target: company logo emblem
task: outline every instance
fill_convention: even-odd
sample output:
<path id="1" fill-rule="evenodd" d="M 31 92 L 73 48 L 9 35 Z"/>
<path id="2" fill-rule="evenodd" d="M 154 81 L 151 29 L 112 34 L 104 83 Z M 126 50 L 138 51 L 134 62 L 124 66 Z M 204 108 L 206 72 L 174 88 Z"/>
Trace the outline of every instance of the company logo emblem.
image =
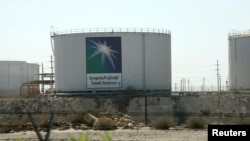
<path id="1" fill-rule="evenodd" d="M 96 42 L 91 40 L 89 41 L 91 42 L 96 46 L 91 46 L 94 50 L 95 48 L 95 52 L 89 57 L 89 59 L 93 59 L 91 58 L 98 56 L 96 55 L 100 55 L 101 57 L 101 66 L 102 64 L 102 67 L 105 62 L 106 58 L 107 58 L 110 64 L 112 65 L 113 69 L 115 69 L 115 67 L 114 60 L 112 59 L 116 58 L 115 54 L 119 53 L 118 52 L 112 49 L 111 50 L 111 46 L 108 46 L 106 40 L 102 43 L 100 41 Z"/>
<path id="2" fill-rule="evenodd" d="M 86 39 L 86 57 L 87 69 L 87 73 L 121 73 L 121 37 L 89 37 L 87 38 Z"/>

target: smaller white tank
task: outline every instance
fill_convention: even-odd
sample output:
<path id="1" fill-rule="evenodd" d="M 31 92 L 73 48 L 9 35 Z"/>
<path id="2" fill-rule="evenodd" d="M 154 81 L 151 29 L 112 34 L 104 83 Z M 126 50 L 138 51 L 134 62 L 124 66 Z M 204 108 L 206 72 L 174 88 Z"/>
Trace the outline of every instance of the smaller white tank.
<path id="1" fill-rule="evenodd" d="M 229 34 L 229 78 L 230 90 L 238 90 L 249 91 L 250 89 L 250 64 L 249 66 L 250 58 L 250 30 L 246 30 L 248 31 L 238 32 L 233 32 Z"/>
<path id="2" fill-rule="evenodd" d="M 0 61 L 0 95 L 11 96 L 18 96 L 20 93 L 20 87 L 22 83 L 25 83 L 30 81 L 39 80 L 39 65 L 37 64 L 31 63 L 27 63 L 24 61 Z"/>

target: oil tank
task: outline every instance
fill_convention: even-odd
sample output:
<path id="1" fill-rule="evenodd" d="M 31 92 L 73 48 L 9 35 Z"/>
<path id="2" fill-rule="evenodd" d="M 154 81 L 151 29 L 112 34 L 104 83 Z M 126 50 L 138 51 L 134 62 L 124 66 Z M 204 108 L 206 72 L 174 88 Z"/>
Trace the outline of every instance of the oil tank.
<path id="1" fill-rule="evenodd" d="M 18 96 L 20 92 L 20 87 L 22 83 L 24 83 L 35 80 L 39 80 L 39 65 L 34 63 L 27 63 L 24 61 L 0 61 L 0 95 L 14 96 Z"/>
<path id="2" fill-rule="evenodd" d="M 250 68 L 249 64 L 250 60 L 250 30 L 246 30 L 248 31 L 239 32 L 235 32 L 229 33 L 229 39 L 228 37 L 229 43 L 229 82 L 230 90 L 250 90 Z"/>
<path id="3" fill-rule="evenodd" d="M 57 92 L 70 92 L 96 90 L 125 90 L 132 87 L 133 89 L 140 90 L 158 90 L 171 91 L 171 33 L 167 30 L 143 29 L 115 29 L 93 29 L 75 30 L 59 31 L 59 30 L 51 32 L 52 45 L 54 53 L 55 63 L 55 88 Z"/>

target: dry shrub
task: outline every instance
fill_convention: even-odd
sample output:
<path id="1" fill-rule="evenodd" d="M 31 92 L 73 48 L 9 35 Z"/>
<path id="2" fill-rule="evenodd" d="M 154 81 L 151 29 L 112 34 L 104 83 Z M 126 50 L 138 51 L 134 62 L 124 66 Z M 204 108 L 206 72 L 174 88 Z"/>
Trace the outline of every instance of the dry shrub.
<path id="1" fill-rule="evenodd" d="M 71 123 L 72 125 L 76 125 L 79 124 L 84 123 L 84 118 L 83 120 L 82 114 L 76 114 L 72 113 L 74 114 L 64 114 L 54 115 L 53 122 L 53 126 L 57 127 L 60 126 Z M 36 120 L 36 122 L 40 128 L 41 128 L 45 129 L 49 127 L 50 120 L 50 116 L 52 115 L 49 114 L 39 114 L 34 116 L 34 120 Z"/>
<path id="2" fill-rule="evenodd" d="M 207 124 L 207 120 L 205 118 L 201 117 L 191 117 L 187 120 L 186 125 L 187 128 L 197 129 L 201 129 L 205 128 Z"/>
<path id="3" fill-rule="evenodd" d="M 98 130 L 108 130 L 117 129 L 116 122 L 109 118 L 105 117 L 100 117 L 102 118 L 98 118 L 93 125 L 93 129 Z"/>
<path id="4" fill-rule="evenodd" d="M 229 120 L 229 124 L 228 122 L 227 124 L 235 125 L 233 124 L 238 125 L 250 125 L 250 119 L 237 117 L 238 118 L 233 118 L 230 122 Z"/>
<path id="5" fill-rule="evenodd" d="M 27 124 L 28 122 L 29 124 L 30 120 L 28 116 L 29 115 L 23 114 L 19 114 L 15 115 L 8 115 L 3 117 L 0 122 L 0 133 L 9 133 L 11 131 L 17 131 L 26 130 Z"/>
<path id="6" fill-rule="evenodd" d="M 158 118 L 152 122 L 151 122 L 149 126 L 154 129 L 158 129 L 162 130 L 165 129 L 169 129 L 169 128 L 174 126 L 174 124 L 173 120 L 169 120 L 171 119 L 164 117 L 160 117 Z"/>
<path id="7" fill-rule="evenodd" d="M 73 114 L 69 120 L 69 122 L 70 122 L 74 125 L 85 123 L 83 116 L 83 114 Z"/>
<path id="8" fill-rule="evenodd" d="M 13 127 L 0 125 L 0 133 L 10 133 L 11 130 L 13 130 Z"/>

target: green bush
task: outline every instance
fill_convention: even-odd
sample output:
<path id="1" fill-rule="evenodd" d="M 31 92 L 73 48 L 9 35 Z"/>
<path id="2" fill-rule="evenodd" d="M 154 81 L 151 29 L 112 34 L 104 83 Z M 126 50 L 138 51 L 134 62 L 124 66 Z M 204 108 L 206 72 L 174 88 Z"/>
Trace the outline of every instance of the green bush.
<path id="1" fill-rule="evenodd" d="M 100 133 L 98 134 L 101 140 L 102 141 L 112 141 L 112 134 L 108 132 L 106 132 L 103 134 Z M 71 137 L 71 139 L 69 140 L 74 141 L 89 141 L 89 134 L 85 134 L 81 133 L 79 135 L 79 140 L 75 139 L 77 138 Z"/>
<path id="2" fill-rule="evenodd" d="M 112 141 L 112 134 L 107 132 L 104 133 L 106 134 L 99 134 L 99 138 L 100 137 L 102 141 Z"/>
<path id="3" fill-rule="evenodd" d="M 79 135 L 79 141 L 89 141 L 89 140 L 88 137 L 89 139 L 89 134 L 85 134 L 81 133 Z M 76 138 L 72 137 L 71 136 L 71 141 L 78 141 Z"/>

